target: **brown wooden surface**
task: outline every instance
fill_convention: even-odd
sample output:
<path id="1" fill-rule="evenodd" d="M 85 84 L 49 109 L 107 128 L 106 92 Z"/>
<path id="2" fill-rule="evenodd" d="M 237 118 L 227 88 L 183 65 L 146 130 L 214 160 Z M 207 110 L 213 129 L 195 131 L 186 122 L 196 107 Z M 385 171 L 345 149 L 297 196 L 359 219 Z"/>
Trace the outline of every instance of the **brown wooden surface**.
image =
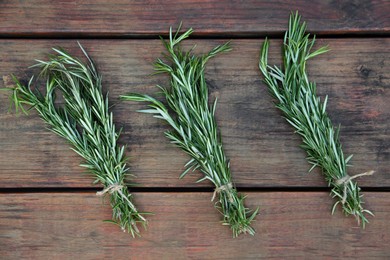
<path id="1" fill-rule="evenodd" d="M 242 236 L 232 240 L 229 229 L 220 225 L 219 221 L 220 217 L 210 201 L 211 193 L 136 193 L 135 197 L 141 209 L 152 211 L 156 214 L 148 218 L 150 222 L 149 229 L 143 232 L 143 238 L 131 239 L 129 235 L 119 231 L 116 226 L 100 221 L 109 218 L 111 213 L 109 207 L 101 205 L 101 200 L 92 193 L 66 193 L 0 194 L 0 252 L 3 257 L 13 259 L 135 259 L 284 259 L 344 259 L 348 258 L 359 259 L 384 259 L 390 255 L 390 248 L 384 246 L 390 244 L 390 234 L 388 230 L 390 214 L 389 193 L 370 192 L 366 194 L 367 206 L 376 211 L 376 218 L 370 218 L 370 223 L 364 230 L 356 226 L 355 219 L 345 218 L 338 210 L 334 215 L 330 215 L 331 202 L 326 192 L 270 193 L 252 193 L 248 193 L 247 204 L 252 207 L 260 205 L 261 211 L 254 225 L 257 231 L 256 237 Z"/>
<path id="2" fill-rule="evenodd" d="M 0 0 L 0 89 L 11 82 L 8 76 L 12 73 L 25 80 L 34 72 L 26 68 L 36 59 L 44 59 L 52 46 L 61 46 L 78 55 L 77 38 L 96 61 L 103 76 L 104 89 L 109 91 L 116 124 L 124 129 L 120 144 L 126 144 L 131 168 L 142 188 L 133 190 L 138 209 L 154 212 L 155 216 L 149 216 L 149 229 L 142 232 L 142 238 L 133 239 L 115 226 L 101 222 L 111 217 L 111 208 L 94 195 L 99 187 L 91 185 L 92 179 L 77 165 L 82 161 L 63 140 L 45 129 L 43 123 L 34 112 L 29 116 L 16 117 L 14 112 L 8 113 L 8 96 L 0 91 L 0 259 L 293 259 L 390 259 L 390 227 L 390 139 L 389 135 L 390 109 L 390 2 L 386 0 L 238 1 L 123 1 L 49 1 L 45 0 L 27 1 Z M 151 77 L 153 61 L 164 51 L 156 35 L 166 35 L 169 26 L 177 26 L 181 20 L 185 28 L 194 27 L 196 39 L 186 41 L 187 46 L 197 43 L 199 53 L 232 38 L 233 51 L 219 56 L 210 62 L 206 72 L 212 98 L 218 97 L 217 119 L 227 154 L 230 159 L 234 179 L 239 189 L 247 193 L 246 206 L 262 208 L 254 224 L 257 234 L 253 237 L 244 235 L 232 240 L 230 229 L 219 224 L 221 217 L 210 201 L 212 194 L 209 183 L 194 184 L 201 174 L 195 173 L 182 180 L 177 179 L 187 158 L 178 148 L 171 146 L 162 133 L 169 128 L 157 120 L 134 111 L 144 106 L 132 102 L 119 103 L 116 97 L 130 91 L 155 93 L 155 84 L 167 84 L 167 78 L 161 75 Z M 333 203 L 319 170 L 309 174 L 304 152 L 298 147 L 300 141 L 272 103 L 257 67 L 259 49 L 265 36 L 272 36 L 270 62 L 279 65 L 281 37 L 287 26 L 288 14 L 297 9 L 308 24 L 309 31 L 319 34 L 317 46 L 329 45 L 331 51 L 310 61 L 308 68 L 311 80 L 316 81 L 320 97 L 329 96 L 328 111 L 335 125 L 342 124 L 341 141 L 346 154 L 354 154 L 350 175 L 374 169 L 375 175 L 357 180 L 363 188 L 365 206 L 376 214 L 365 229 L 358 228 L 353 218 L 345 218 L 338 208 L 333 216 L 329 213 Z"/>
<path id="3" fill-rule="evenodd" d="M 261 40 L 234 40 L 232 44 L 234 49 L 231 53 L 219 56 L 208 65 L 207 74 L 211 95 L 218 98 L 217 117 L 237 185 L 247 187 L 302 186 L 322 187 L 327 186 L 318 170 L 307 176 L 307 170 L 311 167 L 306 163 L 304 152 L 298 147 L 300 139 L 292 134 L 292 128 L 281 118 L 280 114 L 274 107 L 256 66 Z M 353 174 L 373 169 L 377 172 L 375 177 L 359 179 L 363 187 L 390 187 L 389 137 L 390 103 L 390 80 L 388 72 L 390 68 L 390 38 L 373 39 L 322 39 L 319 44 L 328 44 L 332 51 L 313 60 L 309 65 L 311 79 L 318 83 L 318 91 L 321 96 L 329 95 L 328 111 L 334 123 L 342 125 L 341 137 L 345 152 L 355 154 L 352 163 L 356 166 L 349 170 Z M 91 176 L 79 174 L 84 171 L 78 166 L 81 160 L 60 138 L 47 131 L 37 115 L 15 117 L 15 112 L 7 113 L 8 105 L 7 94 L 0 96 L 1 107 L 0 120 L 0 168 L 3 172 L 0 187 L 91 187 Z M 198 175 L 179 180 L 179 176 L 188 158 L 162 135 L 166 129 L 160 121 L 148 115 L 136 113 L 144 105 L 128 102 L 116 104 L 113 110 L 118 127 L 123 127 L 122 144 L 127 144 L 132 170 L 138 177 L 136 181 L 146 187 L 193 186 Z M 112 103 L 116 103 L 118 95 L 131 91 L 154 93 L 156 83 L 167 81 L 164 76 L 151 76 L 153 58 L 159 57 L 163 45 L 157 40 L 102 40 L 94 41 L 84 39 L 82 43 L 96 60 L 104 79 L 104 85 L 109 90 Z M 4 54 L 0 69 L 5 76 L 13 72 L 23 78 L 32 73 L 26 67 L 32 64 L 34 58 L 44 59 L 51 46 L 58 45 L 66 47 L 75 54 L 80 52 L 75 41 L 15 40 L 2 40 L 0 46 Z M 224 40 L 196 40 L 200 51 L 208 49 Z M 271 63 L 278 63 L 280 41 L 272 41 Z"/>
<path id="4" fill-rule="evenodd" d="M 242 1 L 231 0 L 219 1 L 201 1 L 187 0 L 183 1 L 165 0 L 131 1 L 119 0 L 57 1 L 43 0 L 25 1 L 3 0 L 0 4 L 0 35 L 9 36 L 69 36 L 73 37 L 81 35 L 98 36 L 145 36 L 166 33 L 168 27 L 183 21 L 185 25 L 195 27 L 198 35 L 224 35 L 229 34 L 245 36 L 249 35 L 254 36 L 276 34 L 280 35 L 286 28 L 286 18 L 291 11 L 298 10 L 308 22 L 311 31 L 323 34 L 384 34 L 390 32 L 390 2 L 386 0 L 343 0 L 339 1 L 327 0 L 298 1 L 278 0 L 260 1 L 256 0 Z"/>

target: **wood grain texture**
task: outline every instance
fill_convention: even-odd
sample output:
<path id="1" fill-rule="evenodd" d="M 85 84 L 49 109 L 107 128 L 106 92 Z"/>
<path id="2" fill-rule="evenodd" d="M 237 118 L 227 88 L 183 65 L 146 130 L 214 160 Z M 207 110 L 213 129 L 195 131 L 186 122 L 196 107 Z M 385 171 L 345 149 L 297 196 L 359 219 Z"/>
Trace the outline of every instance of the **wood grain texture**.
<path id="1" fill-rule="evenodd" d="M 26 81 L 33 73 L 27 67 L 33 64 L 33 59 L 44 59 L 52 46 L 64 46 L 73 54 L 82 55 L 74 39 L 78 38 L 97 63 L 103 78 L 104 89 L 109 91 L 115 123 L 124 130 L 119 143 L 126 144 L 132 172 L 138 176 L 135 180 L 145 189 L 132 190 L 139 210 L 153 212 L 148 230 L 142 232 L 142 238 L 133 239 L 114 225 L 106 224 L 102 220 L 111 218 L 110 206 L 94 195 L 91 176 L 85 175 L 78 165 L 81 160 L 62 139 L 47 130 L 34 111 L 27 117 L 8 113 L 8 94 L 0 91 L 0 259 L 189 259 L 390 259 L 390 132 L 390 0 L 302 0 L 298 1 L 276 0 L 221 1 L 125 0 L 50 1 L 46 0 L 2 0 L 0 4 L 0 89 L 11 83 L 9 75 L 13 73 Z M 135 103 L 118 101 L 118 95 L 131 91 L 153 94 L 156 84 L 168 84 L 167 76 L 150 76 L 153 62 L 164 50 L 156 35 L 166 35 L 169 27 L 178 25 L 182 20 L 185 28 L 194 27 L 196 40 L 186 42 L 186 46 L 196 42 L 200 53 L 233 37 L 233 51 L 217 57 L 209 63 L 206 73 L 212 99 L 218 96 L 217 119 L 227 154 L 230 159 L 234 180 L 239 188 L 247 188 L 246 206 L 253 208 L 260 206 L 260 214 L 255 221 L 256 237 L 242 236 L 232 240 L 230 229 L 220 224 L 221 216 L 210 201 L 212 194 L 208 183 L 194 184 L 201 174 L 194 173 L 181 180 L 177 179 L 188 159 L 178 148 L 173 147 L 162 134 L 168 127 L 150 116 L 134 112 L 145 106 Z M 363 190 L 365 207 L 375 213 L 366 229 L 359 228 L 352 217 L 346 218 L 338 209 L 332 217 L 330 213 L 333 201 L 325 190 L 326 184 L 318 169 L 309 175 L 305 154 L 299 147 L 300 141 L 272 103 L 257 67 L 261 36 L 280 38 L 287 27 L 288 15 L 297 9 L 308 24 L 309 31 L 320 35 L 319 45 L 329 45 L 331 51 L 311 61 L 308 66 L 310 79 L 316 81 L 320 97 L 329 96 L 328 111 L 335 125 L 342 124 L 341 140 L 345 154 L 354 154 L 350 175 L 370 170 L 376 170 L 375 176 L 358 179 L 359 185 L 370 188 Z M 281 40 L 271 40 L 270 63 L 280 64 Z M 175 189 L 152 189 L 158 187 L 175 187 Z"/>
<path id="2" fill-rule="evenodd" d="M 169 26 L 176 25 L 183 20 L 186 26 L 195 27 L 197 35 L 226 35 L 249 36 L 279 35 L 286 30 L 288 17 L 291 11 L 298 10 L 309 24 L 309 29 L 314 32 L 324 34 L 390 34 L 390 2 L 386 0 L 347 0 L 337 1 L 333 0 L 289 1 L 285 0 L 239 1 L 235 0 L 213 1 L 201 1 L 187 0 L 183 1 L 165 0 L 130 1 L 124 0 L 105 1 L 101 0 L 75 1 L 53 1 L 45 0 L 23 1 L 6 0 L 0 2 L 0 36 L 63 37 L 88 36 L 92 37 L 109 36 L 131 37 L 138 36 L 155 36 L 166 32 Z"/>
<path id="3" fill-rule="evenodd" d="M 258 51 L 262 41 L 254 40 L 234 40 L 232 53 L 221 55 L 210 62 L 206 72 L 212 98 L 218 97 L 217 118 L 237 185 L 241 187 L 326 186 L 318 170 L 307 176 L 308 165 L 303 151 L 299 148 L 300 140 L 298 136 L 293 135 L 293 129 L 282 119 L 267 92 L 257 68 Z M 377 171 L 374 177 L 360 178 L 361 186 L 390 187 L 390 149 L 389 127 L 390 117 L 390 106 L 389 49 L 390 39 L 377 39 L 321 40 L 320 45 L 329 44 L 332 51 L 311 61 L 308 68 L 311 79 L 317 82 L 320 97 L 329 94 L 328 111 L 335 125 L 342 123 L 341 137 L 345 153 L 354 155 L 352 162 L 355 166 L 349 170 L 352 175 L 371 169 Z M 151 63 L 163 51 L 160 41 L 122 40 L 83 40 L 82 44 L 96 60 L 103 77 L 103 84 L 110 92 L 111 103 L 116 104 L 113 109 L 114 117 L 118 127 L 123 127 L 123 134 L 119 143 L 126 144 L 132 171 L 139 177 L 135 180 L 145 187 L 173 187 L 208 186 L 208 182 L 197 185 L 193 183 L 200 175 L 196 173 L 182 180 L 178 179 L 187 158 L 178 148 L 172 146 L 162 134 L 167 128 L 162 122 L 147 115 L 134 112 L 145 106 L 130 102 L 119 103 L 117 97 L 121 94 L 132 91 L 151 94 L 156 91 L 155 84 L 166 84 L 167 78 L 163 76 L 148 76 L 153 72 Z M 7 93 L 2 92 L 0 98 L 0 187 L 91 187 L 92 178 L 82 174 L 83 170 L 78 166 L 81 160 L 61 139 L 45 129 L 43 123 L 34 112 L 29 116 L 16 117 L 14 113 L 8 113 Z M 3 54 L 0 69 L 4 76 L 13 73 L 26 80 L 31 73 L 26 67 L 32 65 L 35 58 L 43 59 L 52 46 L 64 46 L 75 54 L 81 54 L 75 41 L 2 40 L 0 46 Z M 280 64 L 280 41 L 271 41 L 270 63 Z M 196 40 L 200 51 L 204 51 L 221 42 L 221 40 Z M 4 87 L 4 82 L 0 82 L 0 88 Z M 13 84 L 6 78 L 6 84 Z"/>
<path id="4" fill-rule="evenodd" d="M 390 221 L 389 193 L 366 193 L 366 206 L 375 211 L 376 217 L 370 219 L 370 224 L 364 229 L 357 227 L 354 219 L 345 217 L 338 211 L 332 216 L 330 210 L 332 202 L 327 193 L 318 192 L 272 193 L 248 193 L 247 206 L 261 206 L 260 214 L 254 224 L 257 233 L 254 237 L 245 235 L 233 240 L 229 229 L 219 224 L 220 216 L 210 201 L 211 193 L 137 193 L 134 197 L 142 210 L 153 211 L 155 215 L 149 217 L 150 223 L 148 230 L 142 232 L 142 238 L 133 239 L 114 225 L 102 223 L 102 219 L 110 219 L 110 208 L 101 204 L 101 200 L 92 193 L 66 193 L 0 194 L 0 253 L 3 259 L 100 259 L 104 258 L 113 259 L 284 259 L 345 259 L 351 257 L 355 259 L 388 259 L 390 255 L 390 248 L 384 245 L 390 244 Z"/>

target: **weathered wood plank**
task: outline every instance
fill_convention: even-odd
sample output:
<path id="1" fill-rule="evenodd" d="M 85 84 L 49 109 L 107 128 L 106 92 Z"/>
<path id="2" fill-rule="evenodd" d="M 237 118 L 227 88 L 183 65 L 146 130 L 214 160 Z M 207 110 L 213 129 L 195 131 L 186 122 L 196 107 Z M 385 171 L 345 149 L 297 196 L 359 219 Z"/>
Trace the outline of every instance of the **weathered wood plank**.
<path id="1" fill-rule="evenodd" d="M 256 237 L 242 236 L 233 240 L 229 229 L 219 224 L 220 216 L 210 201 L 211 193 L 145 193 L 135 194 L 137 202 L 142 210 L 152 211 L 156 215 L 148 217 L 150 224 L 147 231 L 142 232 L 142 238 L 133 239 L 113 225 L 102 223 L 102 219 L 109 219 L 111 213 L 108 206 L 103 206 L 100 200 L 92 193 L 66 193 L 0 194 L 0 253 L 3 259 L 99 259 L 103 258 L 118 259 L 270 259 L 300 259 L 304 258 L 317 259 L 344 259 L 350 257 L 357 259 L 388 259 L 390 255 L 390 232 L 390 214 L 389 193 L 366 192 L 366 206 L 374 211 L 376 215 L 365 229 L 357 227 L 354 219 L 344 217 L 338 210 L 332 217 L 330 210 L 332 202 L 327 193 L 320 192 L 272 193 L 248 193 L 247 206 L 261 206 L 261 211 L 254 225 L 257 231 Z"/>
<path id="2" fill-rule="evenodd" d="M 217 118 L 237 185 L 244 187 L 307 186 L 326 186 L 318 171 L 309 176 L 305 173 L 310 169 L 304 158 L 306 154 L 298 148 L 301 140 L 292 134 L 292 129 L 281 117 L 279 112 L 273 106 L 257 68 L 260 40 L 234 40 L 232 44 L 234 49 L 231 53 L 222 55 L 211 61 L 206 72 L 212 97 L 218 97 Z M 323 39 L 319 44 L 328 44 L 332 51 L 311 61 L 309 65 L 309 76 L 318 83 L 318 91 L 321 96 L 329 94 L 328 111 L 335 124 L 342 124 L 341 138 L 346 153 L 355 155 L 352 161 L 355 167 L 350 169 L 351 175 L 371 169 L 378 171 L 374 177 L 361 178 L 359 182 L 364 186 L 377 187 L 389 187 L 390 151 L 389 125 L 390 119 L 390 102 L 389 53 L 390 38 L 372 38 L 368 39 Z M 45 129 L 42 123 L 36 115 L 15 117 L 14 113 L 7 113 L 7 94 L 0 93 L 0 187 L 86 187 L 91 185 L 91 177 L 79 174 L 83 171 L 78 165 L 81 160 L 61 139 Z M 120 143 L 128 145 L 127 153 L 131 158 L 131 169 L 138 177 L 136 181 L 147 187 L 193 186 L 198 174 L 177 180 L 187 159 L 180 150 L 169 144 L 162 133 L 168 128 L 155 118 L 134 112 L 144 106 L 129 102 L 116 104 L 113 109 L 117 126 L 124 129 Z M 83 44 L 97 62 L 103 76 L 104 84 L 109 90 L 112 103 L 117 103 L 118 95 L 131 91 L 154 93 L 156 83 L 167 83 L 164 76 L 149 76 L 152 71 L 151 64 L 163 50 L 159 40 L 82 40 Z M 69 48 L 72 53 L 81 54 L 75 41 L 58 40 L 54 41 L 34 40 L 1 40 L 0 44 L 1 54 L 0 70 L 2 75 L 13 73 L 25 79 L 31 72 L 27 68 L 35 58 L 44 58 L 50 47 L 59 45 Z M 279 63 L 280 41 L 271 41 L 270 63 Z M 211 48 L 224 40 L 196 40 L 200 51 Z M 0 89 L 5 84 L 0 80 Z"/>
<path id="3" fill-rule="evenodd" d="M 308 22 L 311 31 L 323 34 L 388 34 L 390 30 L 390 3 L 386 0 L 357 1 L 353 0 L 337 1 L 328 0 L 294 1 L 281 0 L 275 1 L 263 0 L 237 1 L 233 0 L 217 1 L 197 1 L 191 0 L 181 1 L 167 0 L 129 1 L 121 0 L 107 1 L 99 0 L 77 1 L 50 1 L 46 0 L 24 1 L 5 0 L 0 2 L 0 35 L 7 36 L 54 36 L 58 37 L 93 36 L 145 36 L 166 33 L 169 26 L 176 25 L 182 20 L 186 26 L 195 27 L 198 35 L 218 35 L 259 36 L 280 34 L 286 30 L 288 17 L 291 11 L 298 10 Z"/>

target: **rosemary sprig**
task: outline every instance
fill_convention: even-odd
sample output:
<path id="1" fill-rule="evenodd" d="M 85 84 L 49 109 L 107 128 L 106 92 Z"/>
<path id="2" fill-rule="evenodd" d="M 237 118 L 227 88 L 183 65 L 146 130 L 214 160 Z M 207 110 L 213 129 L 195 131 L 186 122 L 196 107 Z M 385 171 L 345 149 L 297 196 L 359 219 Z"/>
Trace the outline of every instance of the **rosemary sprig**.
<path id="1" fill-rule="evenodd" d="M 276 99 L 275 104 L 283 113 L 285 118 L 302 138 L 303 142 L 301 146 L 307 153 L 307 161 L 313 165 L 309 172 L 317 166 L 321 168 L 328 185 L 332 187 L 331 194 L 338 201 L 333 205 L 332 214 L 338 204 L 342 205 L 343 212 L 347 215 L 354 215 L 363 228 L 368 221 L 364 213 L 372 214 L 369 210 L 363 209 L 360 189 L 353 179 L 365 175 L 372 175 L 373 171 L 353 176 L 347 175 L 347 167 L 352 155 L 345 159 L 339 139 L 339 133 L 340 127 L 334 128 L 329 117 L 326 112 L 327 95 L 322 103 L 316 93 L 316 83 L 309 82 L 306 70 L 306 62 L 311 58 L 328 51 L 328 47 L 322 47 L 314 51 L 311 51 L 315 41 L 315 35 L 311 40 L 306 32 L 306 22 L 300 23 L 300 17 L 297 13 L 291 15 L 289 21 L 289 28 L 284 37 L 283 54 L 283 68 L 267 66 L 269 44 L 267 38 L 262 46 L 259 67 L 264 77 L 264 82 L 268 85 L 269 93 Z"/>
<path id="2" fill-rule="evenodd" d="M 197 56 L 192 53 L 193 48 L 187 52 L 182 51 L 179 45 L 181 41 L 189 37 L 193 30 L 189 30 L 179 36 L 180 26 L 174 36 L 171 27 L 168 42 L 161 39 L 168 53 L 166 57 L 171 65 L 160 59 L 154 64 L 156 73 L 167 73 L 170 77 L 170 88 L 158 86 L 167 102 L 167 106 L 151 96 L 133 93 L 121 96 L 123 100 L 139 101 L 148 102 L 150 109 L 142 110 L 138 112 L 154 114 L 154 117 L 159 118 L 167 122 L 173 129 L 164 133 L 170 139 L 172 143 L 179 147 L 192 158 L 185 166 L 185 171 L 181 174 L 180 178 L 184 177 L 189 171 L 198 169 L 205 175 L 198 182 L 208 180 L 215 185 L 214 197 L 219 194 L 219 200 L 215 205 L 220 211 L 223 216 L 223 225 L 230 225 L 234 238 L 241 233 L 255 234 L 254 229 L 249 225 L 257 214 L 258 209 L 253 212 L 244 206 L 244 196 L 239 195 L 233 184 L 229 164 L 224 152 L 220 136 L 215 119 L 216 101 L 209 108 L 208 87 L 205 80 L 204 72 L 207 61 L 219 53 L 226 52 L 231 49 L 228 43 L 216 47 L 204 56 Z"/>
<path id="3" fill-rule="evenodd" d="M 80 44 L 81 49 L 88 60 L 87 64 L 72 56 L 62 49 L 53 49 L 57 55 L 50 55 L 48 61 L 40 61 L 32 67 L 38 67 L 42 70 L 40 75 L 46 79 L 45 91 L 41 91 L 37 88 L 32 89 L 33 77 L 25 87 L 16 77 L 12 76 L 16 84 L 12 89 L 13 93 L 11 97 L 17 111 L 20 110 L 27 114 L 24 105 L 34 108 L 51 131 L 64 138 L 72 145 L 72 149 L 86 160 L 81 166 L 87 168 L 89 173 L 96 177 L 95 183 L 102 183 L 106 189 L 96 195 L 110 194 L 110 201 L 113 212 L 113 219 L 108 221 L 119 225 L 123 231 L 129 232 L 133 237 L 140 234 L 136 223 L 141 223 L 145 228 L 147 222 L 134 205 L 125 183 L 125 177 L 130 175 L 126 166 L 126 159 L 124 153 L 125 146 L 118 147 L 117 142 L 120 132 L 116 132 L 112 112 L 109 112 L 108 95 L 104 97 L 102 93 L 102 79 L 91 59 Z M 62 105 L 56 103 L 56 97 L 59 93 L 65 101 Z"/>

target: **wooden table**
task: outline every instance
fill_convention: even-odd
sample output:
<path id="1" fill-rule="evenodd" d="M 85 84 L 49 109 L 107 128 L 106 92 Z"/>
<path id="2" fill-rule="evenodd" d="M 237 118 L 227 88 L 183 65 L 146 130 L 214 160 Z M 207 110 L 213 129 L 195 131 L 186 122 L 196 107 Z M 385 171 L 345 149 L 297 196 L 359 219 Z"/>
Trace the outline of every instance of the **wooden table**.
<path id="1" fill-rule="evenodd" d="M 7 75 L 13 73 L 26 80 L 33 72 L 26 68 L 33 64 L 35 59 L 44 59 L 52 46 L 63 46 L 76 55 L 81 54 L 75 39 L 78 39 L 96 61 L 103 76 L 103 84 L 109 92 L 117 127 L 124 127 L 120 144 L 126 144 L 132 172 L 140 186 L 131 190 L 140 210 L 155 212 L 149 219 L 149 229 L 142 232 L 142 238 L 133 239 L 115 226 L 101 222 L 111 217 L 111 208 L 94 194 L 102 187 L 91 184 L 92 180 L 78 165 L 81 160 L 62 139 L 47 131 L 34 111 L 29 117 L 8 112 L 7 93 L 0 93 L 0 259 L 285 259 L 333 259 L 337 258 L 390 259 L 390 50 L 390 2 L 385 0 L 332 1 L 328 0 L 294 1 L 199 1 L 187 0 L 180 3 L 171 0 L 139 1 L 112 0 L 60 1 L 37 0 L 33 1 L 2 0 L 0 4 L 0 73 L 9 81 Z M 177 179 L 188 157 L 167 141 L 162 132 L 168 128 L 158 120 L 135 112 L 142 104 L 118 103 L 118 95 L 131 91 L 154 94 L 156 84 L 168 84 L 165 76 L 150 76 L 153 62 L 164 49 L 157 35 L 167 35 L 169 26 L 177 26 L 182 20 L 185 28 L 194 27 L 195 33 L 186 46 L 197 43 L 199 53 L 231 38 L 234 51 L 217 57 L 209 63 L 206 73 L 212 98 L 218 97 L 217 118 L 238 190 L 248 195 L 247 206 L 262 208 L 254 226 L 258 233 L 253 237 L 244 234 L 233 240 L 229 228 L 220 225 L 221 217 L 210 201 L 213 187 L 208 183 L 194 184 L 201 174 L 195 173 L 181 180 Z M 298 10 L 308 24 L 308 30 L 318 36 L 317 46 L 328 45 L 332 51 L 310 61 L 308 69 L 311 79 L 317 82 L 319 96 L 329 95 L 328 110 L 334 124 L 341 124 L 341 139 L 345 153 L 354 155 L 349 173 L 353 175 L 368 170 L 376 170 L 375 176 L 359 178 L 367 208 L 375 213 L 366 229 L 359 228 L 353 218 L 343 216 L 339 209 L 331 216 L 332 201 L 326 184 L 318 169 L 309 174 L 304 152 L 298 147 L 300 140 L 274 107 L 257 67 L 259 49 L 266 35 L 271 37 L 270 64 L 280 64 L 280 44 L 292 10 Z"/>

